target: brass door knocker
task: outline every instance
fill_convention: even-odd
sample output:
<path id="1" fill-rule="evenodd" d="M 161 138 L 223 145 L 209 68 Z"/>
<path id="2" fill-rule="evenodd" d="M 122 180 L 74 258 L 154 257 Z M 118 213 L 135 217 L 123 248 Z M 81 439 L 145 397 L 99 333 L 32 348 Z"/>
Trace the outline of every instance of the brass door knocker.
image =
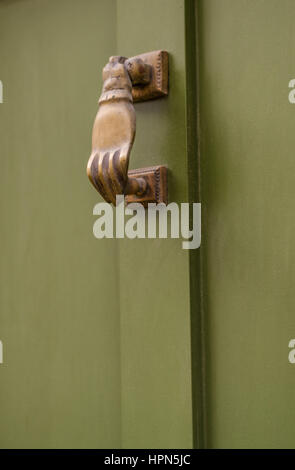
<path id="1" fill-rule="evenodd" d="M 99 101 L 99 108 L 94 123 L 92 135 L 92 152 L 87 165 L 87 175 L 95 188 L 107 202 L 116 204 L 116 195 L 125 195 L 128 202 L 140 202 L 145 205 L 150 202 L 162 202 L 167 203 L 167 189 L 166 166 L 160 166 L 128 171 L 130 154 L 135 137 L 136 125 L 136 118 L 133 101 L 142 101 L 157 98 L 168 94 L 168 53 L 164 51 L 156 51 L 128 59 L 120 56 L 111 57 L 103 70 L 103 89 Z"/>

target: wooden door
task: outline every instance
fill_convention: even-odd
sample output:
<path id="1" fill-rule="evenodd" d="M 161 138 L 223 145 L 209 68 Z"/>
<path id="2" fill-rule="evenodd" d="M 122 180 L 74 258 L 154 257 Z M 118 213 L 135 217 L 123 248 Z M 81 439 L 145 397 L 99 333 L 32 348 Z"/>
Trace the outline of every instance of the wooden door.
<path id="1" fill-rule="evenodd" d="M 3 101 L 0 105 L 0 153 L 1 157 L 0 188 L 1 235 L 0 302 L 0 339 L 3 344 L 3 362 L 0 366 L 0 447 L 93 447 L 106 448 L 131 447 L 189 448 L 202 440 L 201 398 L 199 356 L 199 309 L 198 254 L 183 250 L 180 239 L 130 240 L 95 239 L 92 232 L 94 204 L 102 200 L 86 179 L 86 164 L 90 153 L 92 125 L 101 88 L 101 72 L 109 57 L 117 54 L 129 56 L 158 49 L 167 49 L 170 57 L 170 90 L 168 98 L 136 105 L 137 133 L 130 166 L 134 168 L 167 163 L 169 170 L 169 199 L 178 203 L 197 199 L 196 144 L 195 136 L 196 102 L 193 1 L 180 0 L 1 0 L 0 5 L 0 77 L 3 87 Z"/>
<path id="2" fill-rule="evenodd" d="M 202 209 L 203 296 L 206 321 L 206 355 L 207 382 L 206 389 L 208 418 L 207 425 L 208 446 L 216 448 L 268 448 L 295 447 L 294 433 L 295 413 L 293 402 L 295 379 L 294 364 L 289 362 L 289 341 L 295 338 L 295 297 L 294 293 L 295 257 L 293 238 L 295 225 L 294 210 L 295 187 L 294 183 L 295 107 L 289 100 L 289 82 L 295 78 L 294 26 L 295 2 L 291 0 L 201 0 L 197 2 L 198 12 L 199 84 L 200 94 Z"/>

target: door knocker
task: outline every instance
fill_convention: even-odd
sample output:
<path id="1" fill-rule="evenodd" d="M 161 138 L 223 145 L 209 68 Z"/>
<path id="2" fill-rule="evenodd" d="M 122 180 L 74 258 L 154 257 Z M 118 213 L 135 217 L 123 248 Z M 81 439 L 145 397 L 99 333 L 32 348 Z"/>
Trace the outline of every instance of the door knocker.
<path id="1" fill-rule="evenodd" d="M 143 101 L 157 98 L 168 95 L 168 53 L 164 51 L 155 51 L 128 59 L 120 56 L 111 57 L 103 70 L 103 87 L 99 102 L 99 107 L 94 123 L 92 135 L 92 152 L 87 165 L 87 175 L 95 188 L 108 203 L 116 204 L 116 195 L 125 195 L 127 202 L 140 202 L 145 206 L 151 202 L 162 202 L 167 203 L 167 168 L 162 165 L 128 171 L 130 154 L 134 142 L 136 127 L 136 117 L 133 102 Z"/>

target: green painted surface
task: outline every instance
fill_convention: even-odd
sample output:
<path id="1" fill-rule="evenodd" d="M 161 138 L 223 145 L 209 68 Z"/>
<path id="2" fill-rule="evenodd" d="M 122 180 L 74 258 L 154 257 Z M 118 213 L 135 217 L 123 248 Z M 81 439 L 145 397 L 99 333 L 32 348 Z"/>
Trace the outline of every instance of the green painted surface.
<path id="1" fill-rule="evenodd" d="M 92 233 L 94 203 L 102 201 L 88 182 L 85 169 L 90 149 L 92 125 L 101 86 L 101 71 L 109 56 L 117 53 L 126 56 L 155 49 L 167 49 L 170 54 L 170 96 L 166 99 L 136 105 L 137 119 L 137 135 L 131 158 L 131 168 L 167 163 L 169 170 L 169 195 L 171 201 L 185 202 L 190 197 L 188 184 L 192 154 L 187 129 L 188 118 L 184 0 L 86 0 L 36 0 L 4 1 L 0 1 L 0 77 L 4 85 L 4 104 L 0 104 L 0 147 L 1 165 L 0 184 L 1 239 L 0 294 L 0 337 L 4 345 L 4 364 L 0 366 L 0 447 L 192 447 L 193 441 L 191 334 L 190 254 L 182 249 L 180 240 L 96 240 Z"/>
<path id="2" fill-rule="evenodd" d="M 199 19 L 201 142 L 203 218 L 204 290 L 205 308 L 207 319 L 207 343 L 208 443 L 209 447 L 295 447 L 294 427 L 295 423 L 294 393 L 295 383 L 295 366 L 288 362 L 288 341 L 295 336 L 295 298 L 294 294 L 295 260 L 294 238 L 295 162 L 294 156 L 295 140 L 294 128 L 295 106 L 288 102 L 288 83 L 295 75 L 294 23 L 295 5 L 294 0 L 199 0 Z"/>
<path id="3" fill-rule="evenodd" d="M 121 332 L 122 420 L 122 446 L 129 447 L 172 448 L 191 447 L 193 443 L 190 319 L 190 264 L 189 253 L 181 248 L 181 240 L 121 240 L 119 249 Z M 169 201 L 184 202 L 188 200 L 188 153 L 187 134 L 185 16 L 184 0 L 153 0 L 147 1 L 119 0 L 117 8 L 117 53 L 129 56 L 150 50 L 167 49 L 170 55 L 170 90 L 168 98 L 156 101 L 136 104 L 137 124 L 137 133 L 133 152 L 131 156 L 131 167 L 138 168 L 158 164 L 167 164 L 169 169 Z"/>
<path id="4" fill-rule="evenodd" d="M 101 69 L 115 49 L 115 37 L 112 30 L 115 16 L 115 1 L 40 0 L 0 1 L 0 73 L 4 88 L 4 103 L 0 105 L 0 147 L 1 169 L 0 177 L 1 249 L 0 280 L 0 337 L 4 346 L 4 364 L 0 365 L 0 447 L 120 447 L 120 367 L 119 344 L 119 306 L 117 292 L 116 244 L 111 240 L 97 241 L 92 234 L 93 217 L 92 210 L 98 198 L 86 178 L 86 164 L 90 151 L 92 123 L 97 109 L 97 100 L 101 84 Z"/>

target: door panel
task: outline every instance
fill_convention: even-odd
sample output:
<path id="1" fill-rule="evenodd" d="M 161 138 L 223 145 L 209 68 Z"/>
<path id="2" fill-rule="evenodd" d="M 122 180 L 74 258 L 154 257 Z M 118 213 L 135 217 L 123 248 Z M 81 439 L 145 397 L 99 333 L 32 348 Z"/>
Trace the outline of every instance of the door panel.
<path id="1" fill-rule="evenodd" d="M 199 0 L 198 5 L 199 31 L 198 43 L 199 47 L 202 185 L 204 279 L 204 294 L 207 323 L 207 340 L 208 446 L 213 447 L 295 447 L 294 432 L 295 412 L 293 404 L 295 381 L 294 365 L 288 362 L 288 343 L 295 335 L 295 299 L 294 295 L 295 255 L 293 237 L 295 227 L 294 210 L 295 188 L 294 181 L 295 163 L 294 106 L 288 102 L 288 82 L 295 77 L 294 26 L 295 4 L 294 0 Z"/>
<path id="2" fill-rule="evenodd" d="M 101 72 L 109 56 L 117 54 L 128 56 L 157 49 L 167 49 L 170 56 L 170 93 L 168 99 L 136 104 L 137 134 L 131 160 L 133 168 L 167 163 L 169 170 L 169 200 L 186 203 L 191 197 L 190 180 L 197 186 L 191 163 L 196 159 L 192 142 L 195 136 L 187 130 L 189 112 L 196 113 L 195 103 L 188 99 L 188 70 L 194 68 L 187 59 L 186 35 L 187 7 L 193 8 L 193 2 L 181 0 L 26 0 L 13 1 L 2 0 L 0 4 L 0 49 L 1 79 L 4 85 L 4 103 L 0 105 L 1 204 L 0 337 L 4 345 L 4 363 L 0 367 L 0 447 L 192 447 L 195 433 L 195 410 L 192 373 L 192 295 L 196 261 L 182 247 L 180 240 L 96 240 L 92 233 L 94 205 L 102 200 L 86 179 L 86 164 L 90 153 L 91 131 L 101 87 Z"/>
<path id="3" fill-rule="evenodd" d="M 0 53 L 1 75 L 4 91 L 4 103 L 0 105 L 1 197 L 0 337 L 4 346 L 4 362 L 0 367 L 0 447 L 120 447 L 120 383 L 118 278 L 116 259 L 116 245 L 110 240 L 96 241 L 92 233 L 93 218 L 92 209 L 97 200 L 87 181 L 85 168 L 90 147 L 91 129 L 101 82 L 101 67 L 116 48 L 114 35 L 110 27 L 114 22 L 116 5 L 114 1 L 44 0 L 0 1 Z"/>
<path id="4" fill-rule="evenodd" d="M 179 239 L 131 240 L 125 239 L 120 242 L 119 253 L 121 333 L 122 394 L 122 446 L 175 448 L 180 447 L 189 448 L 193 443 L 190 319 L 190 260 L 188 250 L 183 250 Z M 117 13 L 118 23 L 118 50 L 129 56 L 144 51 L 162 48 L 169 51 L 169 79 L 170 83 L 169 98 L 136 104 L 137 132 L 131 163 L 134 168 L 166 163 L 169 169 L 169 201 L 188 202 L 188 166 L 189 154 L 187 144 L 186 65 L 185 20 L 185 3 L 180 0 L 151 0 L 147 2 L 135 2 L 131 0 L 119 0 Z M 131 10 L 133 21 L 129 22 Z"/>

